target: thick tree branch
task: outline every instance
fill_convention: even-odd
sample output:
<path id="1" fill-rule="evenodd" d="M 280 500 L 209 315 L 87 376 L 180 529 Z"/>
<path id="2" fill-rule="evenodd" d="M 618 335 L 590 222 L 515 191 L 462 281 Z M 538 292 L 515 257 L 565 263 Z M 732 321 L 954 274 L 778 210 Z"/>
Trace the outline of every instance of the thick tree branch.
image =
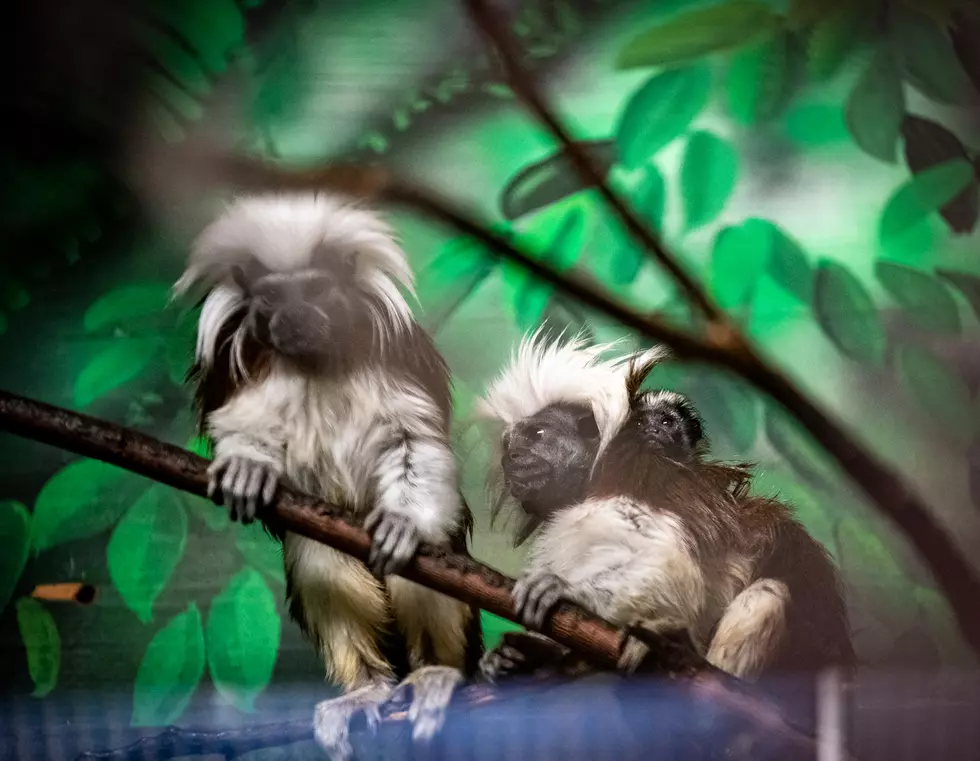
<path id="1" fill-rule="evenodd" d="M 194 454 L 131 429 L 0 390 L 0 429 L 116 465 L 177 489 L 204 496 L 207 488 L 207 461 Z M 737 680 L 679 650 L 678 642 L 644 633 L 643 640 L 652 648 L 644 670 L 673 678 L 694 699 L 707 701 L 739 722 L 802 750 L 813 751 L 813 740 L 790 726 L 775 708 Z M 402 576 L 513 621 L 512 580 L 470 557 L 452 554 L 440 548 L 423 546 Z M 345 520 L 345 510 L 283 487 L 265 518 L 283 528 L 326 544 L 362 560 L 367 560 L 371 540 L 365 531 Z M 607 622 L 571 604 L 562 604 L 553 612 L 540 631 L 604 668 L 615 669 L 624 634 Z M 267 736 L 257 727 L 256 736 L 245 739 L 254 743 Z M 182 735 L 170 733 L 160 742 L 171 743 Z M 471 696 L 486 688 L 471 687 Z"/>
<path id="2" fill-rule="evenodd" d="M 980 581 L 973 566 L 965 560 L 946 530 L 937 523 L 927 504 L 897 472 L 881 463 L 837 423 L 800 392 L 784 373 L 764 360 L 742 334 L 729 323 L 711 323 L 704 338 L 685 333 L 653 317 L 644 316 L 618 303 L 578 277 L 565 277 L 519 249 L 434 192 L 395 178 L 383 168 L 342 165 L 293 170 L 242 157 L 195 155 L 192 161 L 209 166 L 211 178 L 244 190 L 307 190 L 326 189 L 401 206 L 424 214 L 474 238 L 499 257 L 519 265 L 558 290 L 607 315 L 646 338 L 669 345 L 679 358 L 709 363 L 734 372 L 780 403 L 838 463 L 871 502 L 902 531 L 933 573 L 952 608 L 965 641 L 980 656 Z"/>
<path id="3" fill-rule="evenodd" d="M 463 4 L 486 39 L 499 54 L 512 89 L 559 141 L 572 165 L 588 185 L 596 188 L 622 222 L 627 231 L 641 247 L 666 269 L 690 299 L 710 321 L 723 321 L 725 316 L 722 311 L 676 259 L 665 249 L 651 229 L 625 204 L 605 181 L 603 174 L 593 160 L 560 122 L 532 78 L 522 67 L 519 47 L 497 13 L 490 9 L 484 0 L 463 0 Z"/>

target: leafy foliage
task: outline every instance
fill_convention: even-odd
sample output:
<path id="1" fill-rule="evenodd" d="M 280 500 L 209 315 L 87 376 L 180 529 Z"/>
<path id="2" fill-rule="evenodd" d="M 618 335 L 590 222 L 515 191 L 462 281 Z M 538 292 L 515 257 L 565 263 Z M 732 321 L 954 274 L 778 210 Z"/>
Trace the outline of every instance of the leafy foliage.
<path id="1" fill-rule="evenodd" d="M 927 273 L 886 261 L 878 261 L 875 266 L 876 275 L 888 292 L 913 320 L 920 326 L 926 329 L 941 332 L 958 333 L 961 329 L 961 322 L 957 305 L 949 292 L 941 282 Z"/>
<path id="2" fill-rule="evenodd" d="M 19 630 L 27 653 L 28 669 L 35 688 L 33 695 L 40 698 L 50 693 L 57 684 L 61 662 L 61 641 L 57 626 L 52 616 L 41 603 L 30 597 L 21 597 L 15 605 Z"/>
<path id="3" fill-rule="evenodd" d="M 683 199 L 685 204 L 688 230 L 692 230 L 710 222 L 721 212 L 735 187 L 738 168 L 738 159 L 734 148 L 726 141 L 707 131 L 699 131 L 690 136 L 685 152 L 680 178 Z"/>
<path id="4" fill-rule="evenodd" d="M 85 313 L 83 323 L 86 331 L 93 332 L 110 326 L 125 325 L 132 320 L 137 320 L 150 316 L 155 316 L 165 308 L 169 300 L 170 288 L 169 284 L 161 282 L 146 282 L 126 285 L 109 292 L 92 304 Z"/>
<path id="5" fill-rule="evenodd" d="M 779 27 L 783 20 L 764 4 L 750 0 L 730 0 L 723 3 L 682 13 L 634 37 L 619 52 L 616 63 L 619 68 L 627 69 L 683 63 L 709 54 L 732 49 L 751 43 Z"/>
<path id="6" fill-rule="evenodd" d="M 766 405 L 764 418 L 766 436 L 770 444 L 791 467 L 803 481 L 818 490 L 833 491 L 839 481 L 839 476 L 828 457 L 811 438 L 807 432 L 803 431 L 795 421 L 790 419 L 783 410 L 770 403 Z"/>
<path id="7" fill-rule="evenodd" d="M 652 77 L 632 95 L 622 113 L 616 131 L 616 139 L 621 163 L 628 168 L 636 168 L 683 133 L 707 104 L 711 82 L 711 70 L 702 64 L 696 64 L 689 67 L 663 72 Z"/>
<path id="8" fill-rule="evenodd" d="M 881 161 L 895 163 L 895 149 L 905 111 L 905 96 L 891 49 L 886 44 L 881 44 L 852 90 L 845 105 L 845 122 L 856 144 L 865 152 Z"/>
<path id="9" fill-rule="evenodd" d="M 436 332 L 460 306 L 495 270 L 496 262 L 478 243 L 469 238 L 455 238 L 446 243 L 429 264 L 419 275 L 416 292 L 423 309 L 420 318 L 425 328 L 431 332 Z"/>
<path id="10" fill-rule="evenodd" d="M 771 253 L 769 257 L 769 275 L 780 287 L 804 303 L 809 304 L 813 298 L 814 278 L 814 271 L 807 254 L 796 240 L 781 228 L 771 222 L 765 222 L 769 227 L 769 236 L 771 243 Z"/>
<path id="11" fill-rule="evenodd" d="M 76 407 L 82 408 L 137 376 L 150 364 L 158 350 L 158 342 L 153 338 L 124 338 L 116 340 L 92 358 L 80 374 L 75 384 L 74 403 Z"/>
<path id="12" fill-rule="evenodd" d="M 842 354 L 854 360 L 879 365 L 885 356 L 886 336 L 877 313 L 873 300 L 855 276 L 842 266 L 831 261 L 822 261 L 817 267 L 814 284 L 814 314 L 821 328 Z"/>
<path id="13" fill-rule="evenodd" d="M 814 80 L 825 81 L 836 75 L 852 55 L 865 29 L 867 18 L 861 7 L 842 7 L 825 18 L 814 23 L 810 29 L 807 48 L 807 71 Z"/>
<path id="14" fill-rule="evenodd" d="M 125 509 L 125 503 L 119 498 L 118 489 L 128 476 L 125 471 L 97 460 L 82 459 L 65 466 L 50 478 L 39 493 L 35 503 L 31 528 L 31 544 L 35 554 L 60 544 L 93 536 L 104 531 L 114 524 Z"/>
<path id="15" fill-rule="evenodd" d="M 692 382 L 691 395 L 704 418 L 707 435 L 714 440 L 719 433 L 738 455 L 748 455 L 752 450 L 758 436 L 760 417 L 757 396 L 745 382 L 731 374 L 712 373 L 697 375 Z"/>
<path id="16" fill-rule="evenodd" d="M 970 80 L 956 56 L 950 39 L 942 27 L 923 14 L 910 8 L 900 6 L 896 10 L 892 22 L 892 30 L 902 57 L 903 72 L 909 82 L 928 97 L 938 102 L 959 105 L 967 103 L 976 96 Z"/>
<path id="17" fill-rule="evenodd" d="M 156 484 L 146 490 L 115 527 L 108 545 L 107 559 L 110 576 L 125 603 L 144 624 L 151 622 L 153 604 L 165 587 L 183 554 L 187 536 L 187 519 L 176 491 Z"/>
<path id="18" fill-rule="evenodd" d="M 790 141 L 803 148 L 815 148 L 838 144 L 850 138 L 842 109 L 837 104 L 803 103 L 786 111 L 783 122 L 783 133 Z"/>
<path id="19" fill-rule="evenodd" d="M 267 577 L 281 584 L 285 583 L 283 564 L 282 549 L 280 543 L 267 533 L 259 523 L 245 524 L 237 523 L 235 527 L 235 545 L 248 565 L 261 572 Z M 224 511 L 214 510 L 221 515 L 223 521 L 226 525 L 230 522 Z"/>
<path id="20" fill-rule="evenodd" d="M 24 505 L 18 502 L 7 500 L 0 503 L 0 535 L 3 541 L 3 548 L 0 554 L 0 614 L 5 609 L 15 589 L 28 558 L 30 546 L 30 526 L 31 516 Z"/>
<path id="21" fill-rule="evenodd" d="M 138 669 L 134 687 L 133 710 L 131 722 L 132 726 L 166 726 L 176 721 L 186 708 L 202 676 L 205 663 L 205 648 L 200 611 L 192 602 L 185 611 L 177 615 L 156 633 L 148 645 Z"/>
<path id="22" fill-rule="evenodd" d="M 886 203 L 880 222 L 879 237 L 884 242 L 894 239 L 960 195 L 975 179 L 973 167 L 961 158 L 935 165 L 916 174 L 896 190 Z"/>
<path id="23" fill-rule="evenodd" d="M 774 226 L 764 220 L 750 219 L 737 226 L 729 226 L 721 229 L 716 236 L 711 259 L 711 290 L 722 308 L 737 315 L 748 308 L 754 294 L 755 287 L 768 268 L 774 247 Z"/>
<path id="24" fill-rule="evenodd" d="M 967 300 L 977 318 L 980 319 L 980 278 L 970 274 L 942 268 L 937 268 L 935 273 L 945 280 L 962 293 Z"/>
<path id="25" fill-rule="evenodd" d="M 260 575 L 247 567 L 234 576 L 225 589 L 213 600 L 208 617 L 206 633 L 206 644 L 209 671 L 213 682 L 220 693 L 239 709 L 246 712 L 254 712 L 254 699 L 268 684 L 275 664 L 280 638 L 280 622 L 273 595 Z"/>
<path id="26" fill-rule="evenodd" d="M 779 30 L 763 41 L 741 49 L 733 55 L 728 72 L 728 101 L 729 109 L 735 118 L 746 125 L 754 125 L 765 122 L 776 116 L 786 103 L 792 91 L 793 76 L 790 41 L 790 37 L 786 32 Z"/>

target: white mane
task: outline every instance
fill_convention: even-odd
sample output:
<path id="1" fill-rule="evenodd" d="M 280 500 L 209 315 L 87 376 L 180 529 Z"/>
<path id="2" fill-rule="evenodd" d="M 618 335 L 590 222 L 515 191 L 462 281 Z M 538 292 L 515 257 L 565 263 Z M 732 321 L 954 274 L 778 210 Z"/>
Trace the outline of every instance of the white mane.
<path id="1" fill-rule="evenodd" d="M 213 362 L 221 328 L 246 305 L 243 293 L 232 277 L 233 268 L 255 259 L 272 272 L 285 273 L 301 272 L 311 267 L 314 250 L 319 246 L 355 260 L 355 278 L 363 290 L 377 298 L 381 306 L 378 324 L 396 330 L 407 328 L 413 321 L 412 311 L 398 285 L 414 296 L 413 275 L 405 255 L 388 225 L 373 213 L 342 197 L 321 193 L 267 194 L 238 198 L 202 232 L 194 243 L 187 268 L 174 287 L 175 298 L 197 286 L 209 289 L 198 325 L 197 358 L 205 367 Z M 244 325 L 231 339 L 236 348 L 242 344 Z"/>

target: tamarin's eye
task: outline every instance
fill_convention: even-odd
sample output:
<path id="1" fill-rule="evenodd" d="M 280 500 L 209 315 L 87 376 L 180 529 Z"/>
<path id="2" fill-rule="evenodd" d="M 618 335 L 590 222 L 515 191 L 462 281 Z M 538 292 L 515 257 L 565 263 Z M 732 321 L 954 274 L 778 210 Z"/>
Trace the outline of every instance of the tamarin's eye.
<path id="1" fill-rule="evenodd" d="M 577 434 L 584 438 L 597 438 L 599 434 L 598 428 L 595 420 L 592 415 L 585 415 L 578 419 L 576 426 Z"/>
<path id="2" fill-rule="evenodd" d="M 539 428 L 534 431 L 532 436 L 535 440 L 539 440 L 543 438 L 546 432 L 544 428 Z"/>

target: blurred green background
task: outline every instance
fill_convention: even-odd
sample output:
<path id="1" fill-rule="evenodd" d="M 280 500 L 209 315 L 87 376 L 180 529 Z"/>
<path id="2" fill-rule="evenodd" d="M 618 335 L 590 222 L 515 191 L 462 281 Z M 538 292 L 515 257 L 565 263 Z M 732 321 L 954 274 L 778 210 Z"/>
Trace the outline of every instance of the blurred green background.
<path id="1" fill-rule="evenodd" d="M 962 36 L 978 25 L 955 1 L 895 3 L 884 18 L 875 4 L 849 2 L 529 0 L 501 4 L 553 103 L 618 187 L 777 364 L 922 492 L 967 554 L 980 541 L 980 454 L 976 454 L 980 275 L 976 238 L 979 59 Z M 460 12 L 444 0 L 345 3 L 163 0 L 140 7 L 133 25 L 141 53 L 127 70 L 141 89 L 140 105 L 120 130 L 130 149 L 112 160 L 83 141 L 59 152 L 6 151 L 2 210 L 5 244 L 0 286 L 0 387 L 128 425 L 199 452 L 184 375 L 192 359 L 195 313 L 167 301 L 192 236 L 207 219 L 206 206 L 170 207 L 141 174 L 140 157 L 218 125 L 242 150 L 277 159 L 377 158 L 471 206 L 557 267 L 584 272 L 631 304 L 688 325 L 688 310 L 661 273 L 631 244 L 591 189 L 583 189 L 549 137 L 523 110 Z M 321 681 L 323 667 L 285 615 L 279 549 L 259 528 L 230 525 L 218 507 L 106 466 L 3 434 L 0 535 L 0 680 L 11 694 L 44 697 L 79 688 L 129 690 L 134 725 L 177 723 L 192 702 L 214 701 L 243 713 L 260 711 L 269 685 Z M 974 665 L 928 572 L 791 420 L 742 382 L 706 367 L 671 365 L 657 370 L 656 383 L 690 393 L 704 413 L 717 455 L 758 462 L 757 489 L 787 498 L 843 569 L 858 652 L 865 668 L 962 668 Z M 481 431 L 464 426 L 471 408 L 524 332 L 547 320 L 608 341 L 624 332 L 442 228 L 401 212 L 390 214 L 417 271 L 420 314 L 453 369 L 465 492 L 478 517 L 474 555 L 512 575 L 522 562 L 503 527 L 491 530 L 483 487 L 488 447 Z M 98 590 L 92 605 L 35 599 L 36 585 L 84 581 Z M 62 92 L 73 103 L 65 118 L 99 120 L 100 101 Z M 487 616 L 490 645 L 510 623 Z"/>

